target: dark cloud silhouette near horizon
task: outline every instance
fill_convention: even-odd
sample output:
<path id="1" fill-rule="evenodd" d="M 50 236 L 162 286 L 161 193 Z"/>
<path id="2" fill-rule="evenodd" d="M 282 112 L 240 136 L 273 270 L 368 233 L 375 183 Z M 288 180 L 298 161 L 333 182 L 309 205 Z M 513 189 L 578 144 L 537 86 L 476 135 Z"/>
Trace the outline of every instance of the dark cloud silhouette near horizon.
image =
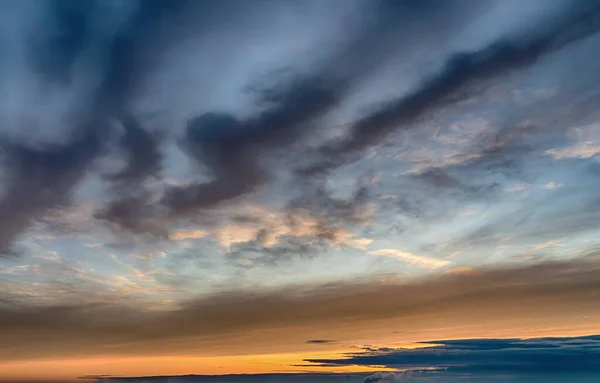
<path id="1" fill-rule="evenodd" d="M 310 359 L 306 362 L 328 365 L 342 364 L 355 365 L 378 365 L 402 369 L 433 368 L 451 372 L 474 373 L 503 373 L 507 374 L 524 373 L 600 373 L 599 355 L 600 351 L 600 339 L 597 335 L 572 338 L 496 339 L 433 340 L 424 343 L 432 346 L 413 350 L 405 349 L 388 349 L 352 354 L 340 359 Z"/>

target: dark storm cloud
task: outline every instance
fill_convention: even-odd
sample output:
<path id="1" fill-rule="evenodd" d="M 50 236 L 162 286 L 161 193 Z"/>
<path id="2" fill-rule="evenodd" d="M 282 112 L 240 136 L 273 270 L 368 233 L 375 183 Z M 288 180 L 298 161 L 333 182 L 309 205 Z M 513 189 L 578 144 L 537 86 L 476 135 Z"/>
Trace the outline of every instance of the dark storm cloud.
<path id="1" fill-rule="evenodd" d="M 9 247 L 18 236 L 31 225 L 34 219 L 38 218 L 51 209 L 66 205 L 73 187 L 78 183 L 85 174 L 90 162 L 99 151 L 100 147 L 99 140 L 95 132 L 96 127 L 92 126 L 83 131 L 77 132 L 67 143 L 41 147 L 8 141 L 1 142 L 2 159 L 8 171 L 5 179 L 6 187 L 3 198 L 0 202 L 0 213 L 2 220 L 0 227 L 0 247 L 3 253 L 10 252 Z"/>
<path id="2" fill-rule="evenodd" d="M 344 162 L 357 151 L 379 142 L 395 130 L 404 129 L 433 113 L 470 98 L 482 91 L 481 87 L 486 81 L 515 70 L 531 66 L 542 58 L 595 33 L 600 29 L 600 5 L 595 2 L 572 2 L 573 7 L 560 16 L 542 25 L 535 26 L 524 33 L 514 36 L 508 35 L 478 50 L 456 54 L 446 60 L 441 71 L 407 95 L 388 102 L 377 111 L 351 124 L 349 135 L 339 143 L 324 147 L 323 151 L 327 159 L 313 168 L 313 172 L 320 172 Z"/>
<path id="3" fill-rule="evenodd" d="M 107 221 L 111 227 L 117 231 L 123 228 L 128 228 L 132 233 L 149 234 L 158 238 L 166 238 L 168 234 L 162 223 L 155 221 L 156 215 L 154 206 L 148 202 L 148 198 L 142 191 L 140 196 L 139 192 L 132 195 L 125 195 L 112 201 L 106 206 L 95 213 L 95 218 L 102 220 Z"/>
<path id="4" fill-rule="evenodd" d="M 148 177 L 153 176 L 157 176 L 161 169 L 162 163 L 162 155 L 159 150 L 158 137 L 149 132 L 142 127 L 140 122 L 134 115 L 125 115 L 120 118 L 124 132 L 120 141 L 120 148 L 124 153 L 127 160 L 126 166 L 116 173 L 107 175 L 108 179 L 119 184 L 123 187 L 136 187 Z"/>
<path id="5" fill-rule="evenodd" d="M 212 182 L 173 188 L 167 191 L 163 202 L 176 213 L 211 206 L 215 204 L 249 192 L 265 180 L 267 175 L 259 159 L 268 150 L 293 141 L 307 124 L 322 116 L 339 102 L 342 90 L 336 85 L 328 85 L 327 80 L 315 79 L 303 79 L 272 98 L 275 106 L 258 116 L 247 121 L 239 121 L 233 116 L 210 113 L 192 120 L 187 127 L 185 141 L 188 152 L 202 164 L 208 167 L 214 178 Z"/>
<path id="6" fill-rule="evenodd" d="M 5 192 L 0 204 L 2 215 L 2 228 L 0 238 L 0 248 L 7 248 L 36 218 L 40 218 L 51 209 L 67 204 L 72 190 L 88 172 L 94 159 L 102 153 L 115 119 L 122 120 L 126 132 L 121 145 L 128 154 L 128 165 L 123 171 L 113 176 L 113 180 L 137 182 L 159 170 L 160 157 L 154 140 L 129 113 L 128 106 L 138 86 L 153 64 L 151 59 L 160 54 L 164 42 L 156 28 L 164 19 L 179 11 L 184 2 L 144 1 L 133 13 L 127 24 L 119 31 L 100 31 L 104 26 L 93 20 L 101 4 L 97 2 L 66 1 L 47 1 L 41 6 L 48 8 L 47 17 L 38 27 L 39 31 L 29 45 L 31 66 L 41 73 L 47 81 L 67 84 L 74 75 L 75 61 L 93 60 L 92 71 L 98 78 L 99 87 L 89 92 L 90 98 L 77 105 L 80 109 L 72 111 L 75 118 L 71 119 L 70 137 L 62 144 L 49 145 L 32 142 L 15 142 L 3 138 L 3 160 L 8 172 Z M 99 52 L 91 53 L 84 50 L 98 48 Z"/>
<path id="7" fill-rule="evenodd" d="M 162 202 L 175 215 L 191 213 L 203 208 L 209 207 L 253 191 L 271 176 L 270 164 L 266 163 L 265 158 L 270 152 L 289 145 L 307 134 L 312 126 L 341 102 L 350 85 L 344 80 L 333 80 L 318 73 L 315 77 L 295 79 L 288 85 L 279 85 L 279 89 L 265 91 L 264 97 L 270 105 L 265 112 L 242 122 L 232 115 L 213 113 L 208 113 L 190 121 L 187 127 L 183 145 L 188 154 L 197 161 L 199 165 L 207 167 L 213 178 L 211 182 L 172 187 L 167 190 Z"/>
<path id="8" fill-rule="evenodd" d="M 497 320 L 501 316 L 505 322 L 524 316 L 543 324 L 549 319 L 567 321 L 574 315 L 598 315 L 597 292 L 600 287 L 600 270 L 596 258 L 583 261 L 544 263 L 531 266 L 435 276 L 412 282 L 374 279 L 317 286 L 299 286 L 259 291 L 246 289 L 210 294 L 180 304 L 178 308 L 163 310 L 144 310 L 134 302 L 121 304 L 108 293 L 102 304 L 85 303 L 85 295 L 61 304 L 38 306 L 8 294 L 0 308 L 0 324 L 4 334 L 0 341 L 0 359 L 4 360 L 43 356 L 64 357 L 102 354 L 106 352 L 132 355 L 176 353 L 200 353 L 215 348 L 235 347 L 244 338 L 247 346 L 279 341 L 289 336 L 296 345 L 308 334 L 337 336 L 335 328 L 340 322 L 362 326 L 375 320 L 390 320 L 407 330 L 422 328 L 426 322 L 434 326 L 441 320 L 447 325 L 458 318 L 464 325 L 466 317 L 474 323 Z M 402 355 L 383 353 L 351 356 L 355 361 L 325 361 L 342 364 L 402 364 Z M 493 347 L 499 347 L 500 343 L 489 345 L 482 341 L 464 346 L 457 344 L 449 347 L 468 347 L 470 351 L 461 351 L 477 355 L 472 346 L 486 347 L 482 355 L 489 356 Z M 566 346 L 559 348 L 543 347 L 551 360 L 556 361 L 553 352 L 561 352 Z M 266 337 L 261 330 L 276 328 L 278 333 L 273 339 Z M 408 359 L 420 362 L 434 360 L 434 356 L 426 354 L 426 359 Z M 510 358 L 514 357 L 506 347 L 502 349 Z M 451 352 L 446 362 L 451 361 L 455 354 Z M 223 343 L 230 335 L 233 343 Z M 531 364 L 535 359 L 523 359 Z"/>
<path id="9" fill-rule="evenodd" d="M 98 69 L 102 77 L 99 88 L 92 100 L 92 108 L 98 109 L 97 113 L 103 114 L 105 118 L 120 122 L 124 132 L 119 145 L 127 160 L 125 168 L 107 178 L 123 186 L 130 186 L 143 181 L 148 177 L 157 175 L 161 168 L 162 157 L 158 145 L 158 137 L 147 131 L 130 109 L 136 93 L 140 91 L 149 74 L 156 68 L 162 55 L 168 48 L 168 44 L 176 39 L 173 24 L 180 22 L 185 25 L 180 17 L 184 10 L 189 10 L 189 0 L 162 1 L 150 0 L 141 2 L 134 9 L 125 26 L 106 42 L 106 51 L 102 53 L 105 65 Z M 102 6 L 98 2 L 95 7 Z"/>
<path id="10" fill-rule="evenodd" d="M 158 178 L 162 170 L 163 155 L 160 150 L 160 134 L 149 132 L 143 128 L 138 118 L 129 114 L 120 117 L 123 130 L 118 147 L 124 155 L 126 160 L 125 166 L 115 173 L 105 175 L 105 179 L 110 180 L 113 184 L 117 197 L 94 214 L 95 218 L 106 222 L 115 229 L 126 227 L 132 232 L 149 233 L 159 237 L 166 237 L 166 231 L 150 219 L 156 216 L 154 207 L 148 203 L 148 193 L 143 186 L 143 182 L 149 179 Z"/>
<path id="11" fill-rule="evenodd" d="M 210 112 L 191 119 L 186 128 L 184 137 L 180 141 L 182 148 L 201 167 L 205 167 L 213 179 L 209 182 L 170 187 L 166 191 L 160 203 L 169 210 L 168 215 L 173 216 L 185 215 L 253 191 L 267 179 L 268 172 L 261 158 L 269 151 L 295 141 L 309 123 L 314 122 L 338 104 L 349 86 L 339 79 L 329 79 L 330 74 L 319 73 L 305 77 L 295 78 L 286 83 L 279 84 L 273 88 L 261 90 L 259 98 L 266 107 L 266 111 L 242 121 L 229 113 Z M 125 219 L 114 214 L 109 214 L 110 220 L 137 231 L 144 224 L 134 219 Z M 137 205 L 145 203 L 137 200 L 129 201 Z M 124 206 L 126 200 L 116 201 Z M 117 211 L 110 205 L 107 210 Z"/>
<path id="12" fill-rule="evenodd" d="M 266 181 L 274 164 L 268 164 L 264 159 L 271 151 L 285 147 L 306 136 L 318 125 L 318 121 L 340 104 L 359 83 L 379 68 L 397 50 L 407 37 L 401 33 L 408 29 L 401 20 L 414 27 L 419 22 L 430 21 L 430 17 L 441 18 L 444 9 L 456 2 L 436 2 L 426 5 L 411 1 L 394 1 L 380 0 L 372 3 L 375 10 L 375 21 L 363 28 L 360 32 L 313 73 L 285 78 L 271 87 L 259 88 L 258 101 L 268 106 L 264 112 L 242 121 L 232 115 L 220 113 L 208 113 L 191 120 L 187 127 L 184 142 L 189 154 L 208 169 L 214 178 L 211 182 L 174 187 L 167 191 L 163 201 L 174 213 L 192 211 L 219 203 L 250 192 Z"/>
<path id="13" fill-rule="evenodd" d="M 398 349 L 352 354 L 342 359 L 324 359 L 306 360 L 312 363 L 320 363 L 330 365 L 358 365 L 367 366 L 378 365 L 396 368 L 424 368 L 433 367 L 452 372 L 485 373 L 562 373 L 591 372 L 600 373 L 600 336 L 585 336 L 587 337 L 564 338 L 508 339 L 474 339 L 430 341 L 424 343 L 435 346 L 418 349 Z"/>
<path id="14" fill-rule="evenodd" d="M 439 21 L 439 32 L 459 19 L 464 19 L 479 7 L 472 7 L 448 13 L 449 8 L 458 6 L 458 2 L 438 2 L 426 6 L 413 1 L 394 1 L 380 0 L 372 4 L 372 19 L 357 28 L 358 32 L 353 35 L 315 70 L 308 74 L 294 74 L 269 80 L 269 85 L 258 84 L 254 89 L 258 103 L 264 110 L 258 114 L 245 119 L 240 119 L 230 113 L 210 112 L 191 119 L 188 124 L 181 142 L 185 152 L 201 166 L 206 168 L 212 178 L 211 182 L 198 183 L 168 188 L 160 203 L 170 211 L 166 215 L 175 217 L 193 213 L 197 211 L 254 191 L 268 180 L 276 164 L 270 163 L 266 159 L 272 153 L 308 136 L 318 125 L 319 120 L 337 107 L 360 82 L 372 74 L 391 56 L 402 48 L 402 44 L 415 44 L 408 40 L 406 32 L 413 28 L 423 29 L 432 17 Z M 138 230 L 144 223 L 111 215 L 113 222 L 122 223 L 128 222 L 128 229 Z M 123 206 L 126 200 L 116 201 Z M 144 204 L 139 201 L 130 201 L 136 204 Z M 116 210 L 110 205 L 106 210 Z M 406 24 L 397 21 L 406 19 Z"/>

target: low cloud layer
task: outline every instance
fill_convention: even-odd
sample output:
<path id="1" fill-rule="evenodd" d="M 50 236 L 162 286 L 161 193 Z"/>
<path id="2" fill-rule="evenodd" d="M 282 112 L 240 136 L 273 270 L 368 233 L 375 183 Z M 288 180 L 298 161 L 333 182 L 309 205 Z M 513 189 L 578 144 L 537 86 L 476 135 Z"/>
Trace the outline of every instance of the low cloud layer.
<path id="1" fill-rule="evenodd" d="M 402 369 L 438 369 L 446 372 L 478 374 L 486 373 L 497 374 L 515 374 L 530 373 L 534 374 L 565 373 L 600 373 L 599 355 L 600 351 L 600 336 L 587 336 L 586 337 L 566 338 L 502 339 L 475 339 L 430 341 L 424 344 L 433 346 L 413 350 L 401 349 L 393 349 L 377 350 L 351 355 L 347 358 L 336 360 L 307 360 L 312 363 L 322 363 L 328 365 L 342 364 L 361 365 L 378 365 Z M 397 380 L 402 377 L 380 375 L 376 375 L 364 381 Z"/>
<path id="2" fill-rule="evenodd" d="M 58 349 L 63 356 L 115 353 L 136 355 L 143 354 L 200 353 L 219 343 L 223 350 L 236 345 L 223 340 L 232 337 L 256 341 L 251 335 L 253 330 L 261 338 L 261 330 L 275 329 L 278 342 L 302 328 L 313 333 L 326 333 L 332 336 L 338 335 L 330 326 L 336 323 L 351 327 L 366 326 L 376 320 L 393 320 L 399 328 L 414 330 L 429 322 L 434 327 L 441 318 L 445 323 L 493 321 L 500 313 L 507 324 L 524 316 L 536 321 L 538 326 L 563 321 L 567 324 L 572 314 L 598 316 L 598 311 L 594 303 L 600 269 L 596 260 L 568 263 L 551 263 L 519 268 L 462 272 L 411 282 L 401 281 L 390 275 L 387 281 L 366 280 L 348 283 L 300 287 L 268 291 L 230 291 L 195 299 L 170 310 L 157 310 L 141 308 L 134 302 L 115 303 L 114 297 L 105 296 L 103 302 L 85 301 L 93 296 L 80 296 L 77 303 L 54 305 L 28 305 L 26 301 L 4 294 L 0 312 L 0 324 L 7 334 L 0 343 L 0 357 L 5 360 L 56 355 Z M 268 337 L 261 340 L 264 345 L 275 340 Z"/>

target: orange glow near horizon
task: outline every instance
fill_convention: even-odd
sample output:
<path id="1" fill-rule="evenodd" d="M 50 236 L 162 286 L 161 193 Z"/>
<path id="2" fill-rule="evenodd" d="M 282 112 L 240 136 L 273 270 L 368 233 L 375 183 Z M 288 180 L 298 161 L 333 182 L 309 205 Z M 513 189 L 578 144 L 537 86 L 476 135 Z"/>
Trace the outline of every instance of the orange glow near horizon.
<path id="1" fill-rule="evenodd" d="M 305 365 L 304 359 L 321 359 L 342 358 L 344 353 L 357 352 L 356 348 L 342 348 L 333 346 L 329 349 L 318 352 L 277 353 L 267 354 L 219 356 L 198 356 L 182 355 L 178 356 L 134 357 L 117 356 L 76 359 L 35 359 L 24 361 L 13 361 L 0 363 L 0 382 L 33 381 L 57 381 L 64 382 L 71 381 L 83 376 L 99 376 L 103 375 L 122 376 L 161 376 L 194 374 L 207 375 L 281 373 L 302 373 L 306 372 L 335 373 L 349 373 L 383 371 L 397 371 L 389 368 L 354 366 L 322 367 Z M 551 336 L 582 336 L 596 333 L 600 331 L 589 331 L 585 332 L 568 330 L 547 332 L 542 329 L 523 331 L 519 335 L 495 333 L 498 338 L 509 337 L 521 337 L 525 338 Z M 370 343 L 374 347 L 385 346 L 399 348 L 418 348 L 431 346 L 426 344 L 395 342 L 391 339 L 381 339 L 380 342 Z M 446 339 L 459 339 L 465 337 L 447 334 Z M 493 334 L 484 334 L 488 337 Z"/>
<path id="2" fill-rule="evenodd" d="M 335 368 L 300 366 L 307 357 L 314 358 L 335 358 L 347 350 L 337 350 L 324 352 L 295 354 L 248 355 L 207 357 L 183 356 L 151 357 L 113 357 L 82 359 L 49 359 L 0 363 L 0 381 L 5 380 L 70 380 L 87 375 L 144 376 L 198 374 L 207 375 L 242 374 L 313 372 L 334 372 L 339 373 L 385 371 L 392 371 L 392 369 L 357 366 L 347 366 Z"/>

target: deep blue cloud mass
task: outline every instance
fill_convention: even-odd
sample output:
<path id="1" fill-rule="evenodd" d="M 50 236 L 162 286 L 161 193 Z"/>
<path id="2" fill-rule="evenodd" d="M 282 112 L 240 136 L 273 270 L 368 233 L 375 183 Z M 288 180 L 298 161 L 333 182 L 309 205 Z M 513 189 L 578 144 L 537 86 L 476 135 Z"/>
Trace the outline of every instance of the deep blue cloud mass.
<path id="1" fill-rule="evenodd" d="M 402 369 L 434 368 L 454 373 L 488 373 L 497 374 L 548 373 L 593 373 L 600 374 L 600 335 L 572 338 L 497 339 L 442 340 L 423 342 L 431 347 L 413 349 L 391 349 L 371 350 L 361 353 L 351 354 L 342 359 L 323 359 L 307 360 L 307 362 L 328 365 L 345 365 L 384 366 Z"/>

